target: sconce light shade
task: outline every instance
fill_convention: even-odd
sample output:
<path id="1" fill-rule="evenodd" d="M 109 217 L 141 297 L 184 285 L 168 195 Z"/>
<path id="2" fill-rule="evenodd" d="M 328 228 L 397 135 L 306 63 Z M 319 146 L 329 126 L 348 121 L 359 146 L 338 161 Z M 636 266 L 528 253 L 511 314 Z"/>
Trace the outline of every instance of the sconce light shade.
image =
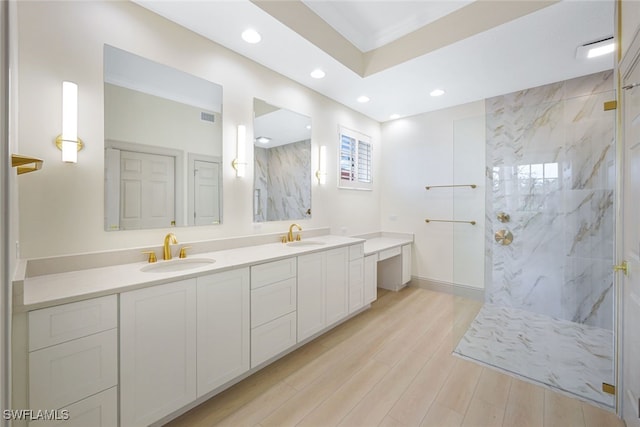
<path id="1" fill-rule="evenodd" d="M 232 166 L 236 171 L 236 177 L 244 177 L 245 173 L 246 163 L 246 127 L 243 125 L 238 125 L 237 130 L 237 151 L 236 158 L 232 162 Z"/>
<path id="2" fill-rule="evenodd" d="M 77 152 L 83 148 L 83 143 L 78 137 L 77 133 L 78 117 L 78 88 L 76 83 L 63 81 L 62 106 L 62 134 L 56 138 L 56 145 L 62 152 L 62 162 L 77 163 Z"/>
<path id="3" fill-rule="evenodd" d="M 78 89 L 76 83 L 65 81 L 63 83 L 62 125 L 62 139 L 65 141 L 77 141 L 77 125 L 78 109 L 77 105 L 78 95 Z"/>
<path id="4" fill-rule="evenodd" d="M 320 185 L 326 185 L 326 177 L 327 173 L 326 168 L 326 146 L 322 145 L 324 146 L 320 146 L 319 151 L 318 169 L 316 173 L 316 176 Z"/>

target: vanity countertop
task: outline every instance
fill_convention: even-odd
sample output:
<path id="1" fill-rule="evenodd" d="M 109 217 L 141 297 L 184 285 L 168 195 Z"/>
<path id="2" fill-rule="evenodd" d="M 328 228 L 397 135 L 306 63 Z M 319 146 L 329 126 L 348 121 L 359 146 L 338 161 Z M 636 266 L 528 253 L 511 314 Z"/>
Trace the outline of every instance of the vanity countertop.
<path id="1" fill-rule="evenodd" d="M 140 269 L 151 264 L 145 262 L 138 262 L 28 277 L 18 277 L 14 284 L 14 311 L 20 312 L 87 299 L 190 278 L 235 268 L 239 268 L 290 257 L 364 242 L 364 239 L 330 235 L 324 235 L 311 238 L 306 241 L 320 243 L 303 246 L 291 246 L 281 243 L 272 243 L 189 255 L 188 259 L 214 259 L 214 263 L 182 271 L 160 272 L 145 272 Z M 167 262 L 159 260 L 158 263 Z"/>
<path id="2" fill-rule="evenodd" d="M 400 235 L 395 236 L 383 236 L 377 237 L 367 238 L 364 244 L 364 252 L 365 256 L 385 250 L 413 243 L 413 235 L 408 235 L 404 236 Z"/>

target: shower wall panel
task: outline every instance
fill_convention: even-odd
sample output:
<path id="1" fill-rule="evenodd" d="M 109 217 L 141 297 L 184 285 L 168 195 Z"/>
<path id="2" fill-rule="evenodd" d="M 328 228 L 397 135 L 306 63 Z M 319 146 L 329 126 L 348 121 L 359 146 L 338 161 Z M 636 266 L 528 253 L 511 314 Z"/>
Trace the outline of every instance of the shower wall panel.
<path id="1" fill-rule="evenodd" d="M 487 156 L 485 298 L 489 303 L 526 310 L 558 318 L 608 329 L 613 329 L 613 276 L 611 270 L 613 264 L 615 164 L 614 135 L 615 111 L 604 111 L 604 102 L 615 99 L 613 88 L 613 73 L 609 71 L 504 95 L 486 100 L 486 120 Z M 494 233 L 500 230 L 508 230 L 514 235 L 513 242 L 506 247 L 495 242 Z M 500 222 L 497 215 L 503 211 L 511 217 L 508 222 Z"/>

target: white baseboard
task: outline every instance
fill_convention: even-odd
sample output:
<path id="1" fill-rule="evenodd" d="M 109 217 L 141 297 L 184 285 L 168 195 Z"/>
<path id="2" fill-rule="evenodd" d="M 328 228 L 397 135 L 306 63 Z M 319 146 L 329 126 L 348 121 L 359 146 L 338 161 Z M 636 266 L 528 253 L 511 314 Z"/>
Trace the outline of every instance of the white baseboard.
<path id="1" fill-rule="evenodd" d="M 411 281 L 409 282 L 409 286 L 440 292 L 447 293 L 479 301 L 484 301 L 484 289 L 477 288 L 458 284 L 430 279 L 421 278 L 413 276 Z"/>

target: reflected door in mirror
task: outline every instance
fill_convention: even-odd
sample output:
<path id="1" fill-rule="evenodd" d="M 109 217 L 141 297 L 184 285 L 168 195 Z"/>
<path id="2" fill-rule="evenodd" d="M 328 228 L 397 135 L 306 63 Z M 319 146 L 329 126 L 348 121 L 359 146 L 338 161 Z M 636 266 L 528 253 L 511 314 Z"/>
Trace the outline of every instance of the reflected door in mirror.
<path id="1" fill-rule="evenodd" d="M 132 229 L 166 227 L 171 225 L 175 220 L 175 197 L 174 190 L 175 170 L 173 157 L 121 151 L 121 177 L 120 184 L 121 190 L 120 229 Z"/>
<path id="2" fill-rule="evenodd" d="M 164 228 L 174 226 L 208 225 L 221 223 L 222 197 L 222 176 L 220 170 L 222 155 L 222 87 L 198 77 L 110 46 L 104 46 L 104 115 L 105 145 L 105 230 Z M 173 184 L 162 180 L 145 182 L 142 178 L 129 179 L 128 171 L 120 168 L 120 151 L 136 152 L 141 156 L 167 156 L 173 160 Z"/>

